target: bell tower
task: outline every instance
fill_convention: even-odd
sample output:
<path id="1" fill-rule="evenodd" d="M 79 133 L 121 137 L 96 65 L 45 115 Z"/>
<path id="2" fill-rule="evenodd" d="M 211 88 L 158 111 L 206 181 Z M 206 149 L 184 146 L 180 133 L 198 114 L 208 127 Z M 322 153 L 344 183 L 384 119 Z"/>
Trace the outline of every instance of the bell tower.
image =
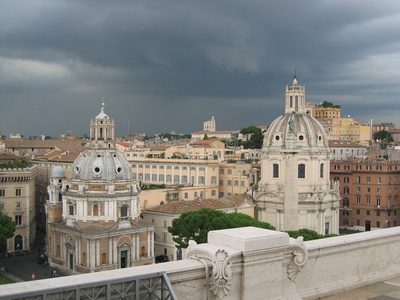
<path id="1" fill-rule="evenodd" d="M 91 149 L 115 149 L 114 130 L 114 120 L 111 120 L 105 113 L 104 105 L 105 106 L 104 102 L 102 102 L 101 111 L 99 115 L 95 119 L 90 121 L 90 131 Z"/>
<path id="2" fill-rule="evenodd" d="M 306 113 L 305 102 L 305 86 L 300 86 L 297 81 L 296 75 L 295 74 L 292 86 L 286 86 L 285 99 L 285 113 Z"/>

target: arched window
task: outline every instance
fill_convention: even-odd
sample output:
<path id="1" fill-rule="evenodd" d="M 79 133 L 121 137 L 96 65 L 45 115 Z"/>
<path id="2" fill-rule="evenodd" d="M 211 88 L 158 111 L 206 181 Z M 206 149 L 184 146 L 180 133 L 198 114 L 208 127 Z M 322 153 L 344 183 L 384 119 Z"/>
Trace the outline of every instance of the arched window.
<path id="1" fill-rule="evenodd" d="M 343 201 L 343 205 L 344 207 L 348 207 L 349 206 L 349 202 L 348 198 L 344 198 Z"/>
<path id="2" fill-rule="evenodd" d="M 293 107 L 293 98 L 294 97 L 290 96 L 290 107 Z"/>
<path id="3" fill-rule="evenodd" d="M 295 96 L 295 111 L 298 111 L 298 103 L 299 105 L 298 100 L 298 96 Z"/>
<path id="4" fill-rule="evenodd" d="M 343 225 L 349 225 L 349 221 L 346 217 L 344 220 L 343 218 Z"/>
<path id="5" fill-rule="evenodd" d="M 273 164 L 273 178 L 279 178 L 279 165 L 277 164 Z"/>
<path id="6" fill-rule="evenodd" d="M 298 178 L 305 178 L 305 165 L 303 164 L 299 164 L 298 167 Z"/>
<path id="7" fill-rule="evenodd" d="M 14 243 L 15 241 L 14 249 L 17 250 L 22 250 L 23 248 L 23 237 L 21 235 L 17 235 L 16 237 L 15 235 Z"/>
<path id="8" fill-rule="evenodd" d="M 324 178 L 324 165 L 323 162 L 320 166 L 320 178 Z"/>
<path id="9" fill-rule="evenodd" d="M 99 214 L 99 208 L 97 204 L 93 206 L 93 216 L 98 216 Z"/>

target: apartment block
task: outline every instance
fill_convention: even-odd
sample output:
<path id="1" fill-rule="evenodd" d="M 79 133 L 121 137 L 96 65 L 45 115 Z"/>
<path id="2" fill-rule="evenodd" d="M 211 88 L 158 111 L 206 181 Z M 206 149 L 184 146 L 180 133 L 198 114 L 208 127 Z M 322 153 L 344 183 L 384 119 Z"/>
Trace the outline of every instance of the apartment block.
<path id="1" fill-rule="evenodd" d="M 356 159 L 352 160 L 332 160 L 330 176 L 332 181 L 340 183 L 340 194 L 341 198 L 339 223 L 341 228 L 347 228 L 362 231 L 367 231 L 382 228 L 387 228 L 400 225 L 400 205 L 399 201 L 400 175 L 400 168 L 398 162 L 380 160 L 364 159 Z"/>

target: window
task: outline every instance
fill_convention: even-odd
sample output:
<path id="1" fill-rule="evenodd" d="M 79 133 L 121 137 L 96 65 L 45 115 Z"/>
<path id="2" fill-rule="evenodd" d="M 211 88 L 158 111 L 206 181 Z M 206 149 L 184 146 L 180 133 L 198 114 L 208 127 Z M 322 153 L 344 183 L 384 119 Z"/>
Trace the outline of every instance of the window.
<path id="1" fill-rule="evenodd" d="M 224 173 L 224 169 L 220 169 L 220 174 L 223 175 Z"/>
<path id="2" fill-rule="evenodd" d="M 305 178 L 305 165 L 303 164 L 299 164 L 298 167 L 298 178 Z"/>
<path id="3" fill-rule="evenodd" d="M 172 168 L 172 166 L 167 166 L 167 170 L 171 170 Z"/>
<path id="4" fill-rule="evenodd" d="M 376 170 L 382 170 L 382 166 L 378 165 L 380 166 L 376 166 Z"/>
<path id="5" fill-rule="evenodd" d="M 145 165 L 146 170 L 147 169 L 150 169 L 150 165 Z"/>
<path id="6" fill-rule="evenodd" d="M 368 185 L 370 182 L 370 177 L 368 175 L 367 180 Z"/>
<path id="7" fill-rule="evenodd" d="M 368 209 L 366 212 L 366 215 L 370 215 L 370 211 Z"/>
<path id="8" fill-rule="evenodd" d="M 344 177 L 344 183 L 349 183 L 349 177 Z"/>
<path id="9" fill-rule="evenodd" d="M 212 190 L 211 193 L 212 196 L 215 196 L 216 194 L 216 190 Z"/>
<path id="10" fill-rule="evenodd" d="M 121 209 L 121 218 L 126 218 L 128 215 L 128 208 L 125 204 L 125 206 L 122 206 Z"/>
<path id="11" fill-rule="evenodd" d="M 367 189 L 366 189 L 369 194 L 371 192 L 371 188 L 367 187 Z"/>
<path id="12" fill-rule="evenodd" d="M 357 176 L 356 182 L 359 183 L 361 183 L 361 179 L 360 176 Z"/>
<path id="13" fill-rule="evenodd" d="M 376 227 L 379 228 L 380 228 L 380 222 L 378 220 L 376 223 Z"/>
<path id="14" fill-rule="evenodd" d="M 340 168 L 340 165 L 334 165 L 334 169 L 337 170 L 341 169 Z"/>
<path id="15" fill-rule="evenodd" d="M 350 188 L 346 187 L 344 189 L 344 194 L 349 194 L 349 189 Z"/>
<path id="16" fill-rule="evenodd" d="M 204 167 L 200 167 L 199 170 L 200 172 L 204 172 L 205 170 L 205 168 Z"/>
<path id="17" fill-rule="evenodd" d="M 69 205 L 69 215 L 74 215 L 74 206 L 73 205 Z"/>
<path id="18" fill-rule="evenodd" d="M 360 200 L 361 200 L 360 196 L 357 196 L 356 199 L 356 203 L 359 204 L 360 204 Z"/>
<path id="19" fill-rule="evenodd" d="M 184 198 L 187 199 L 188 197 L 188 193 L 186 191 L 184 194 Z"/>
<path id="20" fill-rule="evenodd" d="M 343 201 L 343 205 L 344 207 L 348 207 L 349 205 L 349 200 L 348 199 L 344 199 Z"/>
<path id="21" fill-rule="evenodd" d="M 5 203 L 0 203 L 0 211 L 4 211 L 5 209 Z"/>
<path id="22" fill-rule="evenodd" d="M 361 165 L 357 165 L 356 168 L 356 170 L 361 170 Z"/>
<path id="23" fill-rule="evenodd" d="M 211 179 L 211 184 L 216 184 L 217 182 L 217 177 L 216 176 L 212 176 Z"/>
<path id="24" fill-rule="evenodd" d="M 153 164 L 152 169 L 157 169 L 157 167 L 158 166 L 154 165 Z"/>
<path id="25" fill-rule="evenodd" d="M 340 182 L 340 178 L 338 177 L 334 177 L 334 181 L 336 181 Z"/>
<path id="26" fill-rule="evenodd" d="M 241 182 L 241 186 L 244 187 L 245 185 L 245 181 L 242 180 Z"/>
<path id="27" fill-rule="evenodd" d="M 357 192 L 361 192 L 361 188 L 359 187 L 356 188 Z"/>
<path id="28" fill-rule="evenodd" d="M 279 165 L 277 164 L 273 164 L 273 178 L 279 178 Z"/>
<path id="29" fill-rule="evenodd" d="M 234 180 L 234 186 L 239 186 L 239 181 L 238 180 Z"/>
<path id="30" fill-rule="evenodd" d="M 370 204 L 370 200 L 371 198 L 370 197 L 366 197 L 366 202 L 369 206 Z"/>
<path id="31" fill-rule="evenodd" d="M 371 165 L 367 165 L 366 168 L 367 170 L 371 170 Z"/>
<path id="32" fill-rule="evenodd" d="M 145 174 L 145 181 L 150 181 L 150 174 Z"/>
<path id="33" fill-rule="evenodd" d="M 15 191 L 15 195 L 17 196 L 21 196 L 22 192 L 22 189 L 20 188 L 16 188 Z"/>
<path id="34" fill-rule="evenodd" d="M 320 178 L 324 178 L 324 164 L 321 164 L 320 167 Z"/>
<path id="35" fill-rule="evenodd" d="M 378 209 L 376 212 L 376 216 L 380 216 L 380 211 Z"/>
<path id="36" fill-rule="evenodd" d="M 377 201 L 377 207 L 380 207 L 381 203 L 381 200 L 378 196 Z"/>
<path id="37" fill-rule="evenodd" d="M 170 183 L 172 182 L 172 175 L 166 175 L 166 181 Z"/>
<path id="38" fill-rule="evenodd" d="M 228 169 L 227 172 L 228 175 L 231 175 L 232 173 L 232 169 Z"/>
<path id="39" fill-rule="evenodd" d="M 186 184 L 188 180 L 188 179 L 187 175 L 183 175 L 181 179 L 182 181 L 181 182 L 182 184 Z"/>
<path id="40" fill-rule="evenodd" d="M 345 170 L 349 170 L 350 168 L 350 166 L 349 165 L 345 165 Z"/>
<path id="41" fill-rule="evenodd" d="M 5 197 L 6 196 L 5 189 L 0 189 L 0 197 Z"/>
<path id="42" fill-rule="evenodd" d="M 165 244 L 167 241 L 167 233 L 163 233 L 163 240 Z"/>
<path id="43" fill-rule="evenodd" d="M 198 192 L 194 192 L 194 197 L 197 198 L 198 196 Z"/>
<path id="44" fill-rule="evenodd" d="M 167 228 L 168 227 L 167 220 L 164 220 L 164 228 Z"/>
<path id="45" fill-rule="evenodd" d="M 349 220 L 346 218 L 344 218 L 343 221 L 343 225 L 349 225 Z"/>
<path id="46" fill-rule="evenodd" d="M 205 184 L 205 177 L 203 176 L 199 176 L 199 184 Z"/>
<path id="47" fill-rule="evenodd" d="M 163 174 L 159 174 L 159 182 L 164 182 L 164 175 Z"/>
<path id="48" fill-rule="evenodd" d="M 153 182 L 157 182 L 157 174 L 152 174 L 152 180 Z"/>
<path id="49" fill-rule="evenodd" d="M 381 192 L 381 188 L 377 188 L 377 193 L 380 193 Z"/>
<path id="50" fill-rule="evenodd" d="M 381 184 L 381 177 L 377 177 L 377 183 L 380 184 Z"/>
<path id="51" fill-rule="evenodd" d="M 179 176 L 180 175 L 174 175 L 174 183 L 179 183 L 179 178 L 180 180 Z"/>
<path id="52" fill-rule="evenodd" d="M 20 215 L 16 215 L 15 218 L 15 224 L 18 225 L 22 225 L 22 216 Z"/>
<path id="53" fill-rule="evenodd" d="M 21 202 L 16 202 L 16 210 L 20 210 L 21 208 Z"/>
<path id="54" fill-rule="evenodd" d="M 232 181 L 231 180 L 227 180 L 227 185 L 230 186 L 232 185 Z"/>
<path id="55" fill-rule="evenodd" d="M 223 186 L 223 181 L 224 180 L 220 179 L 219 184 L 221 186 Z"/>
<path id="56" fill-rule="evenodd" d="M 357 216 L 358 215 L 360 214 L 360 210 L 358 208 L 356 211 Z"/>
<path id="57" fill-rule="evenodd" d="M 179 166 L 175 166 L 174 169 L 175 170 L 179 170 Z"/>

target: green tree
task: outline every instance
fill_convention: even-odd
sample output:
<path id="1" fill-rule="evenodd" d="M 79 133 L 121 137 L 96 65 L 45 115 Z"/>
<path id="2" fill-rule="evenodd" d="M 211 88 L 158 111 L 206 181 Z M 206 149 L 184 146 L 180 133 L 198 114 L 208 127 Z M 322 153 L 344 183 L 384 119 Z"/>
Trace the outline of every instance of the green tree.
<path id="1" fill-rule="evenodd" d="M 384 141 L 388 143 L 389 143 L 394 141 L 392 135 L 387 131 L 384 130 L 377 132 L 373 134 L 374 141 L 375 140 L 379 140 Z"/>
<path id="2" fill-rule="evenodd" d="M 227 214 L 221 211 L 208 208 L 205 208 L 200 210 L 183 213 L 180 217 L 172 221 L 172 226 L 168 227 L 168 231 L 173 235 L 173 239 L 178 248 L 187 248 L 190 240 L 194 240 L 198 243 L 207 243 L 207 235 L 209 231 L 214 230 L 251 226 L 275 230 L 273 226 L 268 223 L 258 221 L 247 215 L 236 213 Z"/>
<path id="3" fill-rule="evenodd" d="M 263 137 L 262 130 L 259 128 L 255 126 L 250 126 L 245 128 L 244 128 L 239 132 L 242 134 L 247 136 L 247 142 L 242 143 L 245 149 L 261 149 L 262 147 L 263 141 Z M 250 139 L 248 138 L 250 135 Z"/>
<path id="4" fill-rule="evenodd" d="M 16 225 L 12 218 L 6 215 L 4 215 L 0 210 L 0 240 L 7 239 L 13 237 L 15 231 Z"/>
<path id="5" fill-rule="evenodd" d="M 325 235 L 318 234 L 317 232 L 312 230 L 303 228 L 296 231 L 286 231 L 289 235 L 291 237 L 296 239 L 297 238 L 300 236 L 303 236 L 305 242 L 306 241 L 318 239 L 336 236 L 335 234 Z"/>

